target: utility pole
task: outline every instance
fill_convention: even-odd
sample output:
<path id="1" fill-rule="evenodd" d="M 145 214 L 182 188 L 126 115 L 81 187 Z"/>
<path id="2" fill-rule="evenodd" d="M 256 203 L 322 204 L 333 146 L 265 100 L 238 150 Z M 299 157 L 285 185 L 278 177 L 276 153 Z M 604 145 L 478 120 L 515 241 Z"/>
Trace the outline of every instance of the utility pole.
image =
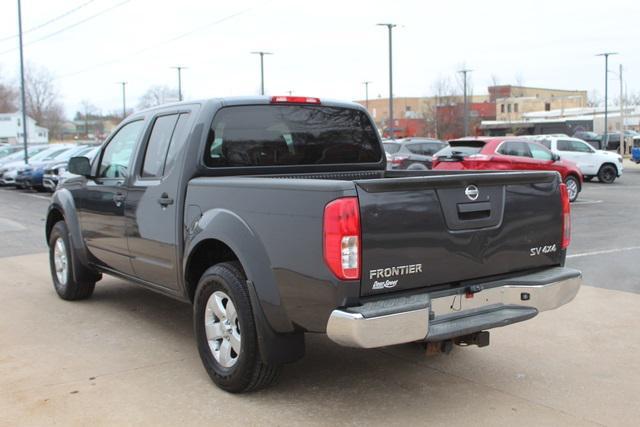
<path id="1" fill-rule="evenodd" d="M 368 87 L 370 83 L 373 83 L 370 81 L 364 81 L 363 83 L 365 86 L 365 103 L 367 111 L 369 111 L 369 102 Z"/>
<path id="2" fill-rule="evenodd" d="M 21 96 L 22 118 L 23 135 L 24 153 L 24 160 L 27 164 L 29 159 L 28 153 L 27 144 L 28 139 L 27 132 L 26 98 L 25 91 L 24 64 L 23 47 L 21 8 L 21 1 L 17 0 L 18 14 L 19 40 L 20 73 L 21 87 Z"/>
<path id="3" fill-rule="evenodd" d="M 603 146 L 601 148 L 606 150 L 608 145 L 608 57 L 611 55 L 617 55 L 617 52 L 606 52 L 595 55 L 598 56 L 604 56 L 605 60 L 605 104 L 604 125 L 604 129 L 602 142 Z"/>
<path id="4" fill-rule="evenodd" d="M 620 148 L 619 146 L 621 156 L 624 156 L 625 152 L 625 144 L 624 121 L 624 102 L 623 79 L 623 67 L 621 63 L 619 66 L 620 90 Z"/>
<path id="5" fill-rule="evenodd" d="M 260 94 L 263 95 L 265 94 L 264 85 L 264 55 L 271 55 L 274 53 L 270 52 L 260 51 L 255 51 L 250 53 L 260 55 L 260 66 L 261 86 L 261 90 Z"/>
<path id="6" fill-rule="evenodd" d="M 378 26 L 386 26 L 388 29 L 389 58 L 389 128 L 391 132 L 391 139 L 395 139 L 394 125 L 393 104 L 393 81 L 392 42 L 392 29 L 397 26 L 391 23 L 379 23 Z"/>
<path id="7" fill-rule="evenodd" d="M 122 86 L 122 101 L 123 115 L 123 119 L 126 118 L 126 94 L 125 87 L 127 83 L 128 82 L 123 81 L 121 82 L 116 83 L 119 84 Z"/>
<path id="8" fill-rule="evenodd" d="M 464 130 L 464 136 L 469 136 L 468 109 L 467 85 L 467 73 L 474 71 L 469 69 L 464 69 L 459 71 L 459 72 L 463 74 L 463 78 L 464 106 L 463 116 Z"/>
<path id="9" fill-rule="evenodd" d="M 172 68 L 177 70 L 178 82 L 178 89 L 179 101 L 182 101 L 183 99 L 182 92 L 181 73 L 182 70 L 187 68 L 188 67 L 176 66 L 172 67 Z"/>

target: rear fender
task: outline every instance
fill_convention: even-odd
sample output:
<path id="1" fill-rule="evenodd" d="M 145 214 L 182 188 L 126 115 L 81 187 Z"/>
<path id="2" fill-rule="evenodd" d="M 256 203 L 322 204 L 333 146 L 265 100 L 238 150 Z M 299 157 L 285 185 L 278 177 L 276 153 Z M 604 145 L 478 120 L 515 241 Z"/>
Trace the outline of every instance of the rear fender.
<path id="1" fill-rule="evenodd" d="M 206 212 L 193 224 L 188 227 L 183 269 L 186 273 L 190 256 L 199 243 L 209 239 L 214 239 L 225 243 L 237 256 L 247 277 L 247 285 L 250 297 L 260 344 L 261 357 L 264 362 L 277 365 L 296 361 L 304 355 L 304 333 L 295 330 L 285 311 L 267 253 L 260 239 L 243 219 L 231 211 L 220 209 L 213 209 Z"/>
<path id="2" fill-rule="evenodd" d="M 293 331 L 293 326 L 285 312 L 278 288 L 268 255 L 260 239 L 245 221 L 233 212 L 223 209 L 213 209 L 205 212 L 193 225 L 189 226 L 183 264 L 183 271 L 187 271 L 187 264 L 191 254 L 198 244 L 208 239 L 215 239 L 221 241 L 231 248 L 238 258 L 244 270 L 248 280 L 254 283 L 256 294 L 270 324 L 275 331 L 284 333 Z"/>

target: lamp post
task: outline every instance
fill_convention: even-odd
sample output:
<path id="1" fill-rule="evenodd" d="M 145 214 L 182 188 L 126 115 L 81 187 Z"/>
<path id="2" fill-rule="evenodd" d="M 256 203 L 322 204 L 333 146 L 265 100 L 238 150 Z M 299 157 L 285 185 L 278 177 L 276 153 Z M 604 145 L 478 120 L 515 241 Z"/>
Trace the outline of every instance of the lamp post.
<path id="1" fill-rule="evenodd" d="M 123 115 L 123 119 L 126 118 L 126 91 L 125 87 L 127 83 L 126 81 L 121 81 L 123 82 L 117 82 L 118 85 L 119 83 L 122 87 L 122 103 Z"/>
<path id="2" fill-rule="evenodd" d="M 468 136 L 469 132 L 468 113 L 468 108 L 467 85 L 467 73 L 474 71 L 469 69 L 464 69 L 459 71 L 463 76 L 463 91 L 464 107 L 463 116 L 464 136 Z"/>
<path id="3" fill-rule="evenodd" d="M 177 70 L 178 84 L 178 89 L 179 101 L 182 101 L 183 99 L 182 92 L 181 73 L 182 70 L 187 68 L 188 67 L 178 66 L 171 67 Z"/>
<path id="4" fill-rule="evenodd" d="M 17 0 L 18 14 L 19 40 L 20 73 L 21 89 L 22 124 L 23 130 L 24 159 L 27 164 L 29 159 L 28 154 L 27 143 L 28 139 L 27 134 L 27 126 L 26 103 L 25 87 L 24 68 L 23 45 L 22 29 L 21 6 L 21 1 Z"/>
<path id="5" fill-rule="evenodd" d="M 598 56 L 604 56 L 605 60 L 605 103 L 604 126 L 603 138 L 602 142 L 603 146 L 602 149 L 606 149 L 608 145 L 608 57 L 612 55 L 617 55 L 617 52 L 606 52 L 595 55 Z"/>
<path id="6" fill-rule="evenodd" d="M 387 27 L 388 31 L 389 57 L 389 126 L 391 133 L 391 139 L 395 139 L 395 133 L 393 129 L 394 124 L 393 123 L 394 119 L 393 112 L 393 73 L 392 50 L 392 29 L 397 25 L 390 23 L 379 23 L 378 26 L 383 26 Z"/>
<path id="7" fill-rule="evenodd" d="M 369 110 L 369 104 L 368 87 L 370 83 L 373 83 L 370 81 L 364 81 L 363 83 L 365 86 L 365 103 L 367 111 Z"/>
<path id="8" fill-rule="evenodd" d="M 260 94 L 263 95 L 265 94 L 264 87 L 264 55 L 271 55 L 274 53 L 270 52 L 260 51 L 255 51 L 250 53 L 260 55 L 260 66 L 261 86 L 261 90 Z"/>

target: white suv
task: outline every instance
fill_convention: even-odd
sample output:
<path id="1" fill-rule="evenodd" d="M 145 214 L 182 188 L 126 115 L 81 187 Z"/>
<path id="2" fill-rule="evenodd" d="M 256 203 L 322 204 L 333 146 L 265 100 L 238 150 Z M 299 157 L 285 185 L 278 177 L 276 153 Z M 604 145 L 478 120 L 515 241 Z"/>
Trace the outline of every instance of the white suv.
<path id="1" fill-rule="evenodd" d="M 548 148 L 553 152 L 557 154 L 563 159 L 571 160 L 577 164 L 584 176 L 586 182 L 597 176 L 600 182 L 609 184 L 614 182 L 617 177 L 621 177 L 623 170 L 623 160 L 621 156 L 616 153 L 595 149 L 589 144 L 580 139 L 563 136 L 551 136 L 541 135 L 535 138 L 535 140 Z"/>

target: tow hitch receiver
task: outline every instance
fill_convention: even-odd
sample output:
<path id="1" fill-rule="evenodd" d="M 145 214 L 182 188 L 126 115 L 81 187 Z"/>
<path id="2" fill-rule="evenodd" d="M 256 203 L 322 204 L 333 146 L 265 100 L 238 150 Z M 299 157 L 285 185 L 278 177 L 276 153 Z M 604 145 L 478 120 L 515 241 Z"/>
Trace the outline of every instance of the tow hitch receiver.
<path id="1" fill-rule="evenodd" d="M 489 331 L 482 331 L 456 338 L 454 340 L 455 345 L 464 346 L 476 345 L 479 347 L 485 347 L 489 345 L 490 341 L 490 335 Z"/>

